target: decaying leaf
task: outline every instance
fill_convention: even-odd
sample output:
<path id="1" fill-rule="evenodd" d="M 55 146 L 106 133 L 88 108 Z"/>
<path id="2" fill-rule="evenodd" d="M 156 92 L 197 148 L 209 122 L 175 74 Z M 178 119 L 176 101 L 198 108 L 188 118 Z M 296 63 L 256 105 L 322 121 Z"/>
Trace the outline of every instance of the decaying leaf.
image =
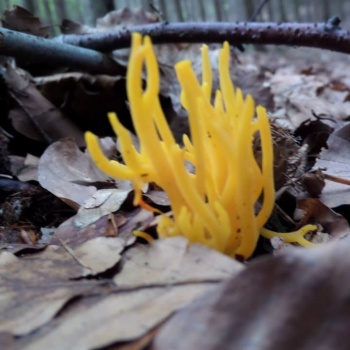
<path id="1" fill-rule="evenodd" d="M 219 253 L 198 245 L 189 246 L 185 238 L 177 237 L 154 242 L 150 245 L 130 247 L 127 252 L 120 267 L 122 271 L 116 274 L 122 277 L 115 279 L 116 287 L 111 284 L 105 293 L 100 289 L 93 295 L 77 298 L 66 306 L 55 319 L 50 320 L 63 305 L 52 303 L 50 315 L 40 317 L 41 324 L 47 324 L 34 332 L 18 340 L 16 344 L 20 347 L 25 344 L 26 349 L 43 349 L 49 347 L 53 349 L 93 349 L 119 342 L 133 340 L 148 334 L 157 326 L 163 322 L 174 312 L 186 306 L 205 292 L 213 289 L 217 284 L 242 270 L 243 265 Z M 30 272 L 38 261 L 42 264 L 40 274 L 46 273 L 49 268 L 48 262 L 51 261 L 52 276 L 38 284 L 33 271 L 22 283 L 22 290 L 31 282 L 43 290 L 43 282 L 46 281 L 47 298 L 50 296 L 50 284 L 57 279 L 56 286 L 61 281 L 85 271 L 80 262 L 84 257 L 79 253 L 81 247 L 74 249 L 75 258 L 61 247 L 51 246 L 41 253 L 18 259 L 13 256 L 11 262 L 14 269 L 13 258 L 19 264 L 30 266 Z M 19 311 L 11 304 L 9 315 L 18 322 L 24 311 L 31 315 L 31 299 Z M 85 280 L 67 282 L 67 288 L 73 288 L 74 284 L 92 287 Z M 0 330 L 11 332 L 13 326 L 6 323 Z M 39 327 L 39 322 L 25 329 L 27 333 Z M 60 252 L 69 254 L 62 260 L 57 258 Z M 36 303 L 33 313 L 39 311 Z M 88 247 L 93 249 L 93 241 Z M 11 293 L 7 298 L 14 298 Z M 24 334 L 23 328 L 21 333 L 15 334 Z M 61 288 L 57 288 L 57 294 Z M 48 254 L 44 259 L 44 254 Z"/>
<path id="2" fill-rule="evenodd" d="M 74 140 L 69 139 L 56 142 L 48 147 L 40 159 L 38 171 L 38 180 L 42 187 L 43 187 L 71 205 L 74 209 L 78 209 L 82 204 L 96 192 L 96 187 L 92 186 L 86 186 L 78 184 L 79 181 L 85 181 L 87 184 L 95 181 L 106 181 L 106 176 L 101 173 L 94 165 L 89 157 L 79 150 Z"/>
<path id="3" fill-rule="evenodd" d="M 115 29 L 119 27 L 123 27 L 124 28 L 131 25 L 145 24 L 150 23 L 155 23 L 159 21 L 159 18 L 153 14 L 149 12 L 144 11 L 142 7 L 136 8 L 131 8 L 125 7 L 118 10 L 112 11 L 108 13 L 103 17 L 97 19 L 96 23 L 96 27 L 92 27 L 85 25 L 66 19 L 63 20 L 61 26 L 62 33 L 67 34 L 87 34 Z"/>
<path id="4" fill-rule="evenodd" d="M 11 156 L 11 170 L 13 175 L 17 176 L 20 181 L 33 181 L 33 180 L 37 181 L 38 177 L 38 170 L 39 158 L 28 153 L 26 157 L 15 156 Z"/>
<path id="5" fill-rule="evenodd" d="M 28 76 L 25 76 L 9 65 L 6 66 L 6 82 L 9 88 L 9 93 L 18 104 L 18 107 L 10 111 L 10 118 L 16 130 L 26 136 L 35 140 L 44 141 L 48 143 L 67 136 L 75 137 L 76 141 L 79 146 L 84 146 L 83 132 L 72 123 L 68 118 L 37 90 L 33 83 L 30 81 Z"/>
<path id="6" fill-rule="evenodd" d="M 348 336 L 350 284 L 347 277 L 350 264 L 348 235 L 350 230 L 347 220 L 329 208 L 350 203 L 348 187 L 326 181 L 326 188 L 315 192 L 321 199 L 307 198 L 297 202 L 302 213 L 300 225 L 314 223 L 321 225 L 326 233 L 319 240 L 335 236 L 339 242 L 329 242 L 312 249 L 293 249 L 287 252 L 279 251 L 279 256 L 248 262 L 248 269 L 236 261 L 198 244 L 191 245 L 182 237 L 160 240 L 145 244 L 133 234 L 133 230 L 153 232 L 154 226 L 159 218 L 149 211 L 131 206 L 130 184 L 108 178 L 97 170 L 88 156 L 77 148 L 84 145 L 83 131 L 89 129 L 102 136 L 111 132 L 106 116 L 107 112 L 114 111 L 128 128 L 132 130 L 124 76 L 95 75 L 84 72 L 72 72 L 49 75 L 51 67 L 30 69 L 33 74 L 43 76 L 34 78 L 8 65 L 5 77 L 12 97 L 10 117 L 17 131 L 35 140 L 60 140 L 47 148 L 38 165 L 38 179 L 42 186 L 77 210 L 77 214 L 60 224 L 47 246 L 23 240 L 32 230 L 25 227 L 1 229 L 0 241 L 8 243 L 0 246 L 0 344 L 5 348 L 46 349 L 94 349 L 98 348 L 153 349 L 232 349 L 239 350 L 302 349 L 347 349 L 350 341 Z M 348 64 L 331 65 L 334 73 L 299 67 L 292 59 L 281 64 L 260 52 L 254 59 L 252 55 L 238 57 L 231 51 L 231 73 L 236 86 L 253 95 L 255 100 L 294 129 L 314 114 L 316 119 L 302 138 L 316 156 L 334 127 L 339 127 L 340 121 L 329 127 L 317 125 L 319 114 L 342 121 L 350 115 L 350 85 L 345 73 Z M 173 64 L 183 59 L 191 59 L 197 76 L 201 75 L 199 45 L 169 44 L 156 46 L 161 76 L 161 105 L 178 141 L 188 132 L 188 122 L 179 99 L 180 88 L 176 81 Z M 283 186 L 290 180 L 298 182 L 305 169 L 306 153 L 287 132 L 280 132 L 280 138 L 291 142 L 275 142 L 275 171 L 276 188 Z M 97 21 L 97 27 L 93 28 L 68 21 L 61 23 L 64 33 L 87 34 L 158 21 L 158 17 L 142 10 L 123 9 L 108 14 Z M 316 166 L 333 175 L 350 178 L 349 153 L 350 128 L 344 127 L 332 135 Z M 5 12 L 3 23 L 5 27 L 40 36 L 48 36 L 38 19 L 18 6 L 14 10 Z M 21 181 L 36 180 L 36 159 L 29 156 L 11 167 Z M 169 206 L 165 193 L 151 184 L 143 199 L 156 207 Z M 214 91 L 219 87 L 217 70 L 218 52 L 216 45 L 211 45 L 211 62 L 213 66 Z M 129 49 L 112 51 L 111 56 L 125 67 L 129 58 Z M 115 141 L 101 140 L 106 156 L 116 158 Z M 275 133 L 283 130 L 271 123 Z M 73 135 L 77 141 L 60 138 Z M 4 204 L 18 200 L 15 196 Z M 147 346 L 155 336 L 154 345 Z M 273 241 L 274 248 L 282 243 Z"/>
<path id="7" fill-rule="evenodd" d="M 96 275 L 105 271 L 112 267 L 119 261 L 120 257 L 119 253 L 124 249 L 125 245 L 124 240 L 118 237 L 97 237 L 86 242 L 73 251 L 72 254 L 81 264 L 89 270 L 84 276 L 92 275 Z"/>
<path id="8" fill-rule="evenodd" d="M 240 273 L 222 285 L 217 287 L 171 318 L 159 332 L 151 349 L 156 350 L 198 349 L 205 350 L 227 349 L 241 350 L 252 349 L 259 350 L 282 349 L 288 350 L 331 349 L 347 350 L 349 345 L 349 336 L 348 325 L 350 321 L 350 308 L 348 298 L 350 291 L 349 275 L 350 261 L 349 255 L 350 239 L 345 239 L 334 243 L 329 243 L 307 250 L 299 248 L 276 257 L 262 259 L 253 263 Z"/>
<path id="9" fill-rule="evenodd" d="M 276 106 L 276 110 L 272 115 L 276 117 L 280 117 L 293 128 L 297 127 L 312 116 L 312 112 L 318 115 L 326 115 L 332 118 L 340 120 L 347 118 L 350 114 L 350 102 L 346 100 L 347 92 L 334 88 L 330 76 L 320 72 L 310 74 L 306 74 L 297 66 L 288 65 L 287 67 L 280 68 L 271 76 L 269 84 L 270 84 Z"/>
<path id="10" fill-rule="evenodd" d="M 161 190 L 150 190 L 146 192 L 144 195 L 145 197 L 150 199 L 154 204 L 162 206 L 170 206 L 169 198 L 165 192 Z"/>
<path id="11" fill-rule="evenodd" d="M 102 30 L 107 30 L 111 28 L 114 28 L 118 26 L 123 27 L 127 27 L 133 25 L 147 24 L 159 22 L 159 18 L 154 13 L 143 11 L 142 7 L 136 8 L 131 8 L 125 7 L 119 10 L 112 11 L 105 15 L 104 17 L 97 19 L 96 24 L 96 28 Z"/>
<path id="12" fill-rule="evenodd" d="M 130 127 L 130 115 L 126 103 L 127 99 L 126 95 L 125 76 L 94 75 L 86 73 L 76 72 L 56 74 L 34 78 L 35 85 L 40 92 L 56 106 L 60 106 L 61 110 L 69 117 L 69 119 L 83 130 L 88 130 L 93 129 L 100 135 L 107 135 L 110 131 L 110 127 L 108 122 L 107 113 L 112 111 L 117 113 L 126 124 Z"/>
<path id="13" fill-rule="evenodd" d="M 208 283 L 187 285 L 156 287 L 147 289 L 125 290 L 101 297 L 91 297 L 76 301 L 57 319 L 39 332 L 19 342 L 28 350 L 47 349 L 57 350 L 64 349 L 94 349 L 110 345 L 116 342 L 122 342 L 137 339 L 151 330 L 166 319 L 175 311 L 186 306 L 203 293 L 213 288 L 212 284 Z"/>
<path id="14" fill-rule="evenodd" d="M 56 246 L 52 246 L 43 251 L 21 259 L 10 253 L 2 251 L 0 255 L 0 332 L 8 332 L 15 335 L 24 335 L 33 331 L 52 319 L 63 306 L 67 302 L 74 297 L 82 294 L 94 288 L 98 283 L 92 280 L 88 281 L 70 281 L 71 278 L 80 276 L 86 272 L 86 268 L 83 267 L 61 247 Z"/>
<path id="15" fill-rule="evenodd" d="M 50 242 L 50 244 L 60 245 L 62 241 L 67 244 L 71 247 L 76 247 L 89 240 L 98 237 L 115 237 L 119 226 L 125 223 L 125 219 L 119 215 L 117 219 L 114 215 L 112 219 L 105 216 L 101 218 L 94 223 L 85 227 L 82 227 L 75 225 L 75 217 L 73 216 L 67 220 L 62 223 L 57 229 Z M 114 220 L 116 226 L 115 228 L 110 220 Z"/>
<path id="16" fill-rule="evenodd" d="M 321 169 L 324 173 L 349 180 L 350 180 L 350 160 L 349 156 L 350 152 L 350 125 L 348 124 L 331 134 L 327 142 L 328 148 L 322 150 L 321 154 L 314 167 L 316 169 Z M 326 181 L 326 185 L 321 194 L 320 198 L 323 203 L 331 208 L 343 205 L 350 204 L 350 186 L 330 181 Z"/>
<path id="17" fill-rule="evenodd" d="M 313 222 L 321 225 L 328 234 L 333 238 L 344 238 L 345 236 L 350 234 L 350 229 L 348 221 L 341 215 L 337 213 L 328 207 L 318 199 L 314 198 L 307 198 L 298 201 L 297 205 L 298 209 L 302 214 L 299 224 L 302 226 L 308 223 Z M 317 237 L 315 237 L 314 242 L 318 242 Z M 323 241 L 321 238 L 321 242 Z"/>
<path id="18" fill-rule="evenodd" d="M 63 242 L 67 244 L 71 247 L 78 247 L 83 243 L 97 237 L 118 237 L 123 240 L 125 246 L 129 246 L 135 242 L 136 236 L 131 233 L 135 230 L 145 230 L 153 220 L 154 214 L 147 210 L 139 208 L 135 208 L 135 210 L 128 212 L 123 212 L 119 211 L 118 213 L 103 216 L 93 223 L 83 227 L 76 223 L 76 215 L 61 224 L 57 229 L 50 243 L 59 245 Z"/>
<path id="19" fill-rule="evenodd" d="M 5 28 L 17 31 L 22 32 L 41 37 L 47 37 L 49 33 L 50 28 L 47 26 L 43 26 L 39 18 L 34 16 L 32 13 L 20 6 L 14 5 L 12 10 L 5 10 L 1 19 L 2 26 Z"/>
<path id="20" fill-rule="evenodd" d="M 101 217 L 117 211 L 118 211 L 127 198 L 132 189 L 131 188 L 127 189 L 103 189 L 96 192 L 89 198 L 84 202 L 83 206 L 80 207 L 76 216 L 75 217 L 75 224 L 80 227 L 84 227 L 97 221 Z"/>
<path id="21" fill-rule="evenodd" d="M 127 287 L 131 286 L 135 288 L 140 286 L 151 285 L 183 283 L 194 283 L 204 281 L 218 281 L 226 278 L 242 269 L 243 265 L 230 258 L 199 244 L 195 244 L 189 245 L 187 239 L 183 237 L 175 237 L 171 238 L 158 240 L 149 245 L 139 245 L 128 251 L 123 255 L 123 268 L 121 272 L 115 276 L 114 281 L 120 286 Z"/>

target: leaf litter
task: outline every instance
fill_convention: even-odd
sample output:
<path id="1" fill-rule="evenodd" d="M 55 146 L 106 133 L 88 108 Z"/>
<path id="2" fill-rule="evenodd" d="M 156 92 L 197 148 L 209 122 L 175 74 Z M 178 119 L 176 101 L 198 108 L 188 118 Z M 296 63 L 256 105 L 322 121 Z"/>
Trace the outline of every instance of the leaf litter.
<path id="1" fill-rule="evenodd" d="M 307 168 L 337 177 L 348 179 L 348 129 L 350 77 L 346 74 L 349 60 L 346 56 L 320 55 L 317 61 L 309 59 L 302 49 L 281 54 L 254 52 L 232 56 L 232 73 L 235 83 L 269 109 L 273 119 L 286 126 L 304 149 L 296 149 L 297 167 L 277 202 L 285 212 L 281 223 L 273 220 L 270 224 L 292 229 L 302 224 L 315 223 L 321 228 L 310 239 L 316 242 L 334 241 L 307 250 L 288 245 L 288 249 L 281 249 L 282 242 L 269 243 L 274 255 L 243 264 L 197 244 L 191 245 L 182 237 L 160 240 L 147 245 L 131 233 L 136 230 L 153 233 L 157 217 L 147 210 L 133 207 L 130 183 L 110 179 L 100 172 L 80 149 L 84 144 L 82 136 L 86 128 L 100 135 L 112 135 L 105 114 L 115 110 L 123 123 L 132 130 L 123 74 L 113 77 L 60 70 L 15 62 L 19 66 L 2 65 L 13 101 L 8 107 L 10 119 L 3 125 L 14 134 L 9 156 L 5 155 L 9 142 L 4 142 L 5 161 L 12 160 L 12 174 L 17 176 L 15 183 L 28 182 L 26 189 L 17 185 L 15 194 L 1 194 L 1 213 L 21 209 L 21 214 L 3 222 L 0 256 L 0 340 L 12 347 L 29 349 L 64 348 L 84 349 L 103 348 L 145 348 L 153 341 L 152 349 L 200 348 L 205 349 L 223 348 L 242 349 L 253 342 L 256 349 L 285 348 L 301 348 L 304 343 L 314 348 L 341 348 L 346 342 L 346 281 L 349 223 L 347 187 L 326 178 L 308 177 L 310 187 L 303 187 L 303 178 L 314 173 L 307 173 Z M 177 140 L 189 129 L 178 99 L 179 91 L 172 65 L 183 58 L 192 58 L 197 76 L 202 71 L 198 59 L 198 45 L 169 45 L 156 46 L 161 73 L 161 102 Z M 62 24 L 63 32 L 79 34 L 103 31 L 131 24 L 154 23 L 157 18 L 140 10 L 125 9 L 107 14 L 94 28 L 67 21 Z M 34 35 L 47 36 L 48 32 L 38 19 L 17 7 L 4 15 L 3 26 L 21 31 L 26 29 Z M 60 207 L 47 200 L 46 211 L 56 213 L 40 225 L 31 213 L 37 202 L 27 200 L 29 187 L 36 180 L 50 195 L 63 202 Z M 169 201 L 162 190 L 151 186 L 144 189 L 144 197 L 151 205 L 169 211 Z M 100 141 L 109 157 L 118 159 L 114 141 L 105 138 Z M 112 53 L 115 60 L 126 68 L 129 50 L 120 50 Z M 52 229 L 52 237 L 40 243 L 42 229 Z M 216 68 L 217 46 L 211 45 L 214 72 Z M 28 148 L 23 151 L 23 136 Z M 338 65 L 331 64 L 334 56 Z M 16 242 L 10 241 L 16 233 Z"/>
<path id="2" fill-rule="evenodd" d="M 243 350 L 250 348 L 265 350 L 272 349 L 348 349 L 349 339 L 348 329 L 349 317 L 349 305 L 347 298 L 350 291 L 350 286 L 348 277 L 350 240 L 346 239 L 326 244 L 308 250 L 307 255 L 303 249 L 295 249 L 271 258 L 267 258 L 254 262 L 240 273 L 204 295 L 188 307 L 180 311 L 164 325 L 155 337 L 152 350 L 202 349 L 207 350 L 222 349 Z"/>

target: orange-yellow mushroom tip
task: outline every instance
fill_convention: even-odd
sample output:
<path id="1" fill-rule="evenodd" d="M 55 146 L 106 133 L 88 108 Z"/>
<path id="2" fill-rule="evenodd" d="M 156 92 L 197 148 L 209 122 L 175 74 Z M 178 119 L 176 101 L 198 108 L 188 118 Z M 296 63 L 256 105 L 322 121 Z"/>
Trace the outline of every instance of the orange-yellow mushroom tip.
<path id="1" fill-rule="evenodd" d="M 219 72 L 220 88 L 215 93 L 215 100 L 212 104 L 213 86 L 208 47 L 204 46 L 202 50 L 202 81 L 198 82 L 190 61 L 184 61 L 176 64 L 175 69 L 181 88 L 181 102 L 188 114 L 191 138 L 184 137 L 184 149 L 177 144 L 161 108 L 159 98 L 159 70 L 151 39 L 147 37 L 142 40 L 141 34 L 133 33 L 127 77 L 127 91 L 132 119 L 140 144 L 140 151 L 133 146 L 129 132 L 121 125 L 114 114 L 107 115 L 118 137 L 125 165 L 115 161 L 110 161 L 104 156 L 96 136 L 88 131 L 85 136 L 91 157 L 98 167 L 110 176 L 131 181 L 135 188 L 135 203 L 149 209 L 147 204 L 142 201 L 142 185 L 146 182 L 154 182 L 167 193 L 172 211 L 172 217 L 162 214 L 157 229 L 158 237 L 186 236 L 190 242 L 198 242 L 231 256 L 240 255 L 247 259 L 252 254 L 256 246 L 260 232 L 272 212 L 274 203 L 273 158 L 273 145 L 268 116 L 264 108 L 258 107 L 255 111 L 253 98 L 248 96 L 245 100 L 241 91 L 234 88 L 230 76 L 229 64 L 230 58 L 229 45 L 225 42 L 219 56 Z M 261 141 L 262 164 L 259 165 L 254 154 L 253 140 L 258 133 Z M 142 78 L 144 69 L 146 69 L 147 83 L 144 90 Z M 149 235 L 138 232 L 136 234 L 150 240 Z"/>

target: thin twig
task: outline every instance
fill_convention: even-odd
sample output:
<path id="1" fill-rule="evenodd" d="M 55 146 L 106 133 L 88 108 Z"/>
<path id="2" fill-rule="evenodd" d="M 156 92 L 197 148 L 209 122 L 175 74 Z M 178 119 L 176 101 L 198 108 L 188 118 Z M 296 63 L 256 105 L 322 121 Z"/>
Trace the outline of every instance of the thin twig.
<path id="1" fill-rule="evenodd" d="M 350 185 L 350 180 L 345 178 L 337 177 L 329 174 L 323 173 L 325 179 L 330 181 L 346 185 Z"/>
<path id="2" fill-rule="evenodd" d="M 64 241 L 60 238 L 58 238 L 58 239 L 62 246 L 66 251 L 79 265 L 88 270 L 91 272 L 91 269 L 87 266 L 84 263 L 75 253 L 73 249 Z"/>
<path id="3" fill-rule="evenodd" d="M 249 20 L 251 21 L 255 21 L 261 12 L 264 7 L 268 2 L 270 0 L 261 0 L 259 5 L 256 9 L 252 15 Z"/>

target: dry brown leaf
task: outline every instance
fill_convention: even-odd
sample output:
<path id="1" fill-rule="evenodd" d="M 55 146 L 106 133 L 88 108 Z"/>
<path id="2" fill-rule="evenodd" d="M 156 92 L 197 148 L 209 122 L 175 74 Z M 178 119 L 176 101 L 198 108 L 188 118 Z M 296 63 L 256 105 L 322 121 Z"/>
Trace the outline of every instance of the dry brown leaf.
<path id="1" fill-rule="evenodd" d="M 321 169 L 324 173 L 349 180 L 350 180 L 350 125 L 348 124 L 331 134 L 327 142 L 328 148 L 322 151 L 319 159 L 317 159 L 314 169 Z M 323 203 L 329 207 L 333 208 L 342 205 L 350 204 L 350 186 L 326 180 L 326 185 L 321 194 L 320 198 Z"/>
<path id="2" fill-rule="evenodd" d="M 136 246 L 129 249 L 121 266 L 122 278 L 116 279 L 117 287 L 108 294 L 82 298 L 70 303 L 60 315 L 40 330 L 25 338 L 19 340 L 18 345 L 25 344 L 27 349 L 78 349 L 94 349 L 120 342 L 135 340 L 147 334 L 169 317 L 172 313 L 186 306 L 205 292 L 211 290 L 220 282 L 241 271 L 243 265 L 219 253 L 198 245 L 189 246 L 186 240 L 181 237 L 159 240 L 148 246 Z"/>
<path id="3" fill-rule="evenodd" d="M 45 277 L 48 282 L 52 280 L 68 280 L 101 273 L 115 265 L 120 259 L 119 253 L 123 250 L 125 245 L 124 240 L 117 237 L 97 237 L 85 242 L 78 246 L 72 247 L 62 241 L 62 246 L 50 245 L 45 249 L 34 254 L 29 254 L 21 257 L 20 262 L 26 261 L 29 267 L 36 269 L 41 262 L 43 262 L 43 271 L 47 270 L 47 274 L 51 274 Z M 54 266 L 54 271 L 48 271 Z"/>
<path id="4" fill-rule="evenodd" d="M 14 128 L 19 132 L 26 136 L 35 140 L 44 141 L 48 143 L 70 136 L 75 138 L 79 146 L 85 145 L 83 132 L 46 98 L 39 92 L 29 78 L 9 65 L 6 65 L 6 81 L 11 97 L 18 103 L 19 107 L 11 110 L 9 116 L 12 121 Z"/>
<path id="5" fill-rule="evenodd" d="M 168 197 L 166 193 L 164 191 L 160 190 L 150 190 L 145 193 L 144 195 L 145 197 L 150 199 L 154 204 L 162 206 L 170 206 L 170 202 Z"/>
<path id="6" fill-rule="evenodd" d="M 74 248 L 79 246 L 83 243 L 97 237 L 119 237 L 124 241 L 125 246 L 128 246 L 134 243 L 136 239 L 132 232 L 135 230 L 145 230 L 153 220 L 154 214 L 147 210 L 139 208 L 135 208 L 135 210 L 128 212 L 120 212 L 113 214 L 103 216 L 95 222 L 85 227 L 78 226 L 75 221 L 76 217 L 74 216 L 63 223 L 58 227 L 50 243 L 53 244 L 60 244 L 63 242 Z"/>
<path id="7" fill-rule="evenodd" d="M 88 270 L 78 277 L 84 277 L 98 274 L 104 272 L 109 269 L 116 265 L 116 264 L 120 259 L 120 253 L 124 250 L 125 246 L 125 241 L 118 237 L 96 237 L 98 238 L 91 239 L 87 241 L 75 249 L 74 250 L 68 249 L 67 250 L 78 262 Z"/>
<path id="8" fill-rule="evenodd" d="M 155 15 L 149 12 L 144 11 L 141 7 L 137 8 L 131 8 L 125 7 L 118 10 L 112 11 L 108 13 L 103 17 L 97 19 L 96 23 L 96 27 L 92 27 L 85 25 L 66 19 L 63 20 L 61 26 L 61 30 L 63 34 L 76 34 L 80 35 L 85 34 L 89 34 L 97 32 L 106 31 L 120 27 L 125 27 L 133 25 L 152 23 L 158 22 L 160 20 Z"/>
<path id="9" fill-rule="evenodd" d="M 0 244 L 0 249 L 1 251 L 5 251 L 13 254 L 18 255 L 22 252 L 33 253 L 40 251 L 46 248 L 48 246 L 45 244 L 40 243 L 32 244 L 27 244 L 21 243 L 17 244 L 13 243 L 14 244 Z"/>
<path id="10" fill-rule="evenodd" d="M 118 232 L 118 236 L 123 237 L 126 241 L 134 243 L 135 237 L 132 232 L 135 230 L 142 231 L 146 230 L 153 223 L 154 217 L 154 213 L 142 208 L 138 207 L 133 210 L 134 211 L 128 212 L 124 212 L 123 214 L 127 220 L 125 224 L 120 228 Z"/>
<path id="11" fill-rule="evenodd" d="M 49 26 L 43 26 L 39 18 L 32 15 L 33 14 L 20 6 L 14 5 L 12 10 L 5 10 L 1 19 L 2 25 L 5 28 L 10 29 L 16 31 L 22 32 L 41 37 L 47 37 L 49 33 Z"/>
<path id="12" fill-rule="evenodd" d="M 149 245 L 138 245 L 127 251 L 123 256 L 123 267 L 121 272 L 114 277 L 114 279 L 118 286 L 129 287 L 135 287 L 151 285 L 183 283 L 194 283 L 204 281 L 217 281 L 222 280 L 241 270 L 243 265 L 232 259 L 218 252 L 199 244 L 189 244 L 185 237 L 177 237 L 157 240 Z"/>
<path id="13" fill-rule="evenodd" d="M 30 333 L 44 324 L 54 317 L 61 308 L 71 299 L 94 288 L 98 284 L 94 281 L 69 281 L 70 278 L 80 276 L 87 271 L 80 265 L 65 251 L 61 247 L 55 246 L 50 246 L 44 251 L 20 259 L 11 253 L 5 252 L 0 252 L 0 332 L 7 332 L 17 335 L 24 335 Z"/>
<path id="14" fill-rule="evenodd" d="M 16 176 L 21 181 L 38 181 L 38 170 L 39 158 L 28 153 L 26 157 L 14 156 L 16 155 L 10 156 L 11 162 L 11 168 L 12 174 Z"/>
<path id="15" fill-rule="evenodd" d="M 209 283 L 177 286 L 169 287 L 170 286 L 136 290 L 127 290 L 102 297 L 85 298 L 76 302 L 58 318 L 52 324 L 48 324 L 42 332 L 38 332 L 32 336 L 22 340 L 22 344 L 26 350 L 48 349 L 55 350 L 68 349 L 81 350 L 101 348 L 117 342 L 134 340 L 142 336 L 167 318 L 175 311 L 187 305 L 203 293 L 213 288 L 213 284 Z"/>
<path id="16" fill-rule="evenodd" d="M 44 96 L 52 102 L 56 106 L 60 106 L 62 110 L 69 118 L 73 122 L 83 130 L 91 130 L 98 135 L 104 135 L 113 134 L 107 117 L 107 113 L 112 112 L 116 112 L 123 123 L 131 127 L 130 114 L 126 104 L 126 89 L 125 78 L 118 75 L 114 76 L 102 75 L 94 75 L 86 73 L 63 73 L 49 76 L 37 77 L 34 80 L 36 86 Z"/>
<path id="17" fill-rule="evenodd" d="M 109 30 L 112 28 L 115 29 L 119 26 L 124 28 L 132 25 L 149 24 L 159 22 L 159 18 L 153 13 L 144 11 L 142 7 L 136 8 L 132 8 L 124 7 L 124 8 L 110 12 L 103 17 L 97 19 L 96 28 L 104 31 Z"/>
<path id="18" fill-rule="evenodd" d="M 2 346 L 3 347 L 7 349 L 13 349 L 15 348 L 14 337 L 10 334 L 12 333 L 4 332 L 0 332 L 0 343 Z"/>
<path id="19" fill-rule="evenodd" d="M 117 343 L 112 345 L 108 347 L 108 350 L 145 350 L 146 348 L 151 342 L 154 337 L 161 328 L 163 324 L 160 324 L 144 335 L 133 341 Z"/>
<path id="20" fill-rule="evenodd" d="M 4 227 L 0 229 L 0 240 L 1 248 L 6 250 L 8 246 L 10 251 L 11 249 L 9 248 L 18 246 L 23 244 L 23 240 L 21 236 L 20 230 L 15 228 L 9 227 L 10 228 Z M 3 224 L 4 223 L 4 219 L 2 223 Z"/>
<path id="21" fill-rule="evenodd" d="M 345 236 L 350 234 L 350 229 L 348 221 L 341 215 L 332 210 L 319 200 L 320 199 L 313 198 L 307 198 L 298 201 L 297 206 L 298 210 L 301 210 L 302 216 L 300 222 L 300 226 L 302 226 L 311 223 L 316 223 L 321 225 L 324 229 L 324 231 L 334 238 L 343 238 Z M 312 241 L 316 242 L 318 241 L 313 239 Z"/>
<path id="22" fill-rule="evenodd" d="M 88 25 L 83 25 L 77 22 L 67 19 L 63 19 L 61 23 L 60 27 L 62 34 L 76 34 L 78 35 L 90 33 L 91 27 L 87 26 Z"/>
<path id="23" fill-rule="evenodd" d="M 87 183 L 98 181 L 106 181 L 106 176 L 99 171 L 93 163 L 90 157 L 79 150 L 74 140 L 70 139 L 64 139 L 49 146 L 41 157 L 38 170 L 38 179 L 41 186 L 63 200 L 69 200 L 70 205 L 76 210 L 89 198 L 96 192 L 96 187 L 92 186 L 82 186 L 76 182 L 83 181 Z"/>
<path id="24" fill-rule="evenodd" d="M 132 189 L 131 188 L 127 189 L 104 189 L 96 191 L 91 197 L 87 199 L 79 209 L 75 217 L 75 224 L 79 227 L 83 228 L 95 222 L 100 218 L 111 213 L 118 211 L 127 198 Z"/>
<path id="25" fill-rule="evenodd" d="M 272 116 L 284 119 L 289 125 L 293 129 L 297 127 L 303 122 L 312 117 L 312 110 L 318 115 L 326 115 L 335 119 L 346 119 L 350 114 L 350 103 L 345 100 L 345 93 L 332 88 L 329 75 L 319 73 L 315 74 L 302 74 L 298 68 L 291 65 L 278 69 L 270 78 L 271 89 L 274 96 L 275 104 L 277 109 Z"/>
<path id="26" fill-rule="evenodd" d="M 80 227 L 75 224 L 75 216 L 71 217 L 60 225 L 55 232 L 49 244 L 54 244 L 58 245 L 63 242 L 67 244 L 71 247 L 76 247 L 87 241 L 97 237 L 113 237 L 117 236 L 118 232 L 119 226 L 125 224 L 126 220 L 122 215 L 114 214 L 113 217 L 106 216 L 102 217 L 94 223 L 85 227 Z"/>
<path id="27" fill-rule="evenodd" d="M 350 306 L 348 299 L 350 292 L 349 272 L 350 266 L 350 239 L 345 239 L 334 243 L 327 243 L 316 248 L 306 249 L 295 249 L 279 256 L 257 260 L 240 273 L 222 285 L 209 292 L 169 320 L 156 336 L 152 350 L 171 350 L 190 349 L 213 350 L 221 349 L 244 350 L 248 349 L 261 350 L 281 349 L 288 350 L 307 350 L 311 349 L 326 350 L 332 349 L 345 350 L 349 348 L 349 339 Z"/>

